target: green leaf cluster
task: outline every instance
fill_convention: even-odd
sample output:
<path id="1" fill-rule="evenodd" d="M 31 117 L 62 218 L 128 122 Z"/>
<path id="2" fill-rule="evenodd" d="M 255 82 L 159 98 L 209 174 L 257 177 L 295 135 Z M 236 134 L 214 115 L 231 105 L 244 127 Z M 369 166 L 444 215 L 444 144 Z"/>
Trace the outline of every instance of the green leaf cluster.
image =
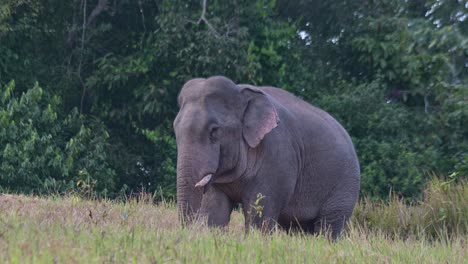
<path id="1" fill-rule="evenodd" d="M 15 82 L 11 81 L 0 90 L 1 99 L 0 106 L 0 187 L 9 191 L 42 194 L 51 192 L 56 193 L 67 191 L 80 190 L 79 182 L 85 182 L 101 194 L 107 194 L 115 189 L 115 172 L 109 165 L 107 159 L 107 145 L 108 133 L 98 124 L 87 124 L 75 109 L 65 116 L 59 115 L 60 99 L 55 96 L 51 96 L 37 84 L 19 96 L 14 95 Z"/>

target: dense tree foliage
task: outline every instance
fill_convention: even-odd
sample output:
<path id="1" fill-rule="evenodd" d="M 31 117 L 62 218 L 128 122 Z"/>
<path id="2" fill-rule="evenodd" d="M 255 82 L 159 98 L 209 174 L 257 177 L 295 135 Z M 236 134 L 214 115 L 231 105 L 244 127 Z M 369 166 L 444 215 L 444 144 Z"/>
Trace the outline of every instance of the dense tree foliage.
<path id="1" fill-rule="evenodd" d="M 4 0 L 0 7 L 0 190 L 38 193 L 84 189 L 111 196 L 134 191 L 161 191 L 166 198 L 175 195 L 176 147 L 171 123 L 177 112 L 176 97 L 183 83 L 190 78 L 224 74 L 237 82 L 281 87 L 328 111 L 338 119 L 351 134 L 361 160 L 362 192 L 373 197 L 386 197 L 390 190 L 407 197 L 417 197 L 426 179 L 432 174 L 466 177 L 468 173 L 468 4 L 458 0 L 367 0 L 363 1 L 273 0 L 246 1 L 118 0 L 31 1 L 27 0 Z"/>

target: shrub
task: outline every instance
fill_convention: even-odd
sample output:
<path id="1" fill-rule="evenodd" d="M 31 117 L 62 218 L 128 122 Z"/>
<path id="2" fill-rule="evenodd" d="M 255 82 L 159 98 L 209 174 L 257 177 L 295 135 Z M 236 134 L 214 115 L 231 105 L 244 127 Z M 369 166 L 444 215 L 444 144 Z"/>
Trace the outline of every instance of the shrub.
<path id="1" fill-rule="evenodd" d="M 77 188 L 81 190 L 90 191 L 105 195 L 114 191 L 115 185 L 114 181 L 115 173 L 107 162 L 106 147 L 108 135 L 103 125 L 97 122 L 88 122 L 74 109 L 65 116 L 60 116 L 58 112 L 60 105 L 60 98 L 56 96 L 50 96 L 41 89 L 37 83 L 33 87 L 19 96 L 14 95 L 15 82 L 12 81 L 0 90 L 0 188 L 14 192 L 36 193 L 61 192 Z"/>

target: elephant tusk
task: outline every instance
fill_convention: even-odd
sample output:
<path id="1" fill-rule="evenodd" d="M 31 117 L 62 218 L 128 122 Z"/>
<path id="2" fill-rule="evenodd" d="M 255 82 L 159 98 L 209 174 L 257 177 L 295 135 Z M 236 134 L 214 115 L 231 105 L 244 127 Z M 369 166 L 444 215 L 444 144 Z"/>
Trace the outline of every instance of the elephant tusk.
<path id="1" fill-rule="evenodd" d="M 209 174 L 207 175 L 200 180 L 200 181 L 195 184 L 195 187 L 202 187 L 208 184 L 210 181 L 212 177 L 212 174 Z"/>

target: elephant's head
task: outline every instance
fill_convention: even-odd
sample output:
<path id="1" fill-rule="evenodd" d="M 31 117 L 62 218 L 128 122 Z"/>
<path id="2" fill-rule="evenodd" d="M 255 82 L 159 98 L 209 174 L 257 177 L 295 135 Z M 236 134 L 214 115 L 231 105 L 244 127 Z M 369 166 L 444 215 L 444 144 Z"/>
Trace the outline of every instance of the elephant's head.
<path id="1" fill-rule="evenodd" d="M 275 107 L 266 94 L 256 87 L 244 85 L 237 85 L 225 77 L 212 77 L 207 79 L 194 79 L 189 81 L 183 86 L 178 99 L 180 110 L 174 121 L 178 152 L 177 169 L 177 196 L 179 215 L 182 220 L 190 220 L 193 215 L 200 207 L 204 186 L 213 183 L 228 183 L 234 181 L 239 175 L 238 171 L 240 167 L 246 168 L 246 157 L 248 148 L 256 148 L 267 134 L 276 127 L 279 120 Z"/>

